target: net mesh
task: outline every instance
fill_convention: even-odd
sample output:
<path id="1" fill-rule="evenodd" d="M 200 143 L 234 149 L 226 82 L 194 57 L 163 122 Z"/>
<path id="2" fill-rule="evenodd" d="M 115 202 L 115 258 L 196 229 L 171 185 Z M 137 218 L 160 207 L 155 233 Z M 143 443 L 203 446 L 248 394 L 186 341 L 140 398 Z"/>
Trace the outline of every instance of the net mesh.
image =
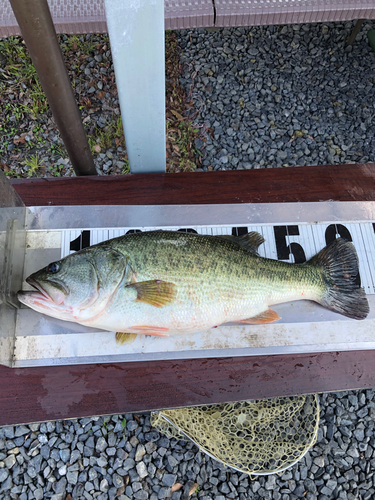
<path id="1" fill-rule="evenodd" d="M 306 396 L 283 397 L 260 400 L 253 400 L 206 406 L 191 407 L 154 412 L 151 417 L 152 425 L 167 436 L 179 439 L 189 438 L 204 452 L 228 466 L 251 475 L 276 473 L 289 467 L 299 460 L 316 441 L 319 421 L 319 407 L 317 395 L 304 395 Z"/>

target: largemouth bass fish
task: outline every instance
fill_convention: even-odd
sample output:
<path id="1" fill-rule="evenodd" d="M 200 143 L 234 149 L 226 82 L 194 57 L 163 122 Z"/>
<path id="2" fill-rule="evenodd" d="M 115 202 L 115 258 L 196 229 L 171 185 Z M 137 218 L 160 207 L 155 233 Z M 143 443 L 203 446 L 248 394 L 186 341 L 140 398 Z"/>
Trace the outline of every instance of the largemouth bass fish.
<path id="1" fill-rule="evenodd" d="M 61 319 L 109 331 L 160 336 L 201 331 L 228 322 L 257 324 L 273 322 L 281 318 L 269 306 L 283 302 L 305 299 L 314 301 L 329 309 L 355 319 L 364 319 L 369 311 L 369 306 L 363 289 L 354 284 L 358 269 L 358 260 L 353 244 L 343 239 L 337 239 L 304 264 L 292 264 L 260 257 L 257 251 L 264 238 L 254 231 L 242 237 L 224 236 L 211 236 L 169 231 L 152 231 L 121 236 L 77 252 L 42 269 L 28 277 L 26 281 L 36 290 L 18 292 L 19 301 L 39 312 Z M 127 336 L 117 333 L 119 343 Z"/>

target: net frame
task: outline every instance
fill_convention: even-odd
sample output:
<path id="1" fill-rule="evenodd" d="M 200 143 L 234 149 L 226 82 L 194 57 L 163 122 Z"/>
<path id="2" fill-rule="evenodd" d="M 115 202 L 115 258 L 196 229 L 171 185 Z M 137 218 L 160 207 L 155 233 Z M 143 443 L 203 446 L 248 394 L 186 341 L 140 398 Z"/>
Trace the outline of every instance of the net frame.
<path id="1" fill-rule="evenodd" d="M 279 473 L 295 465 L 317 441 L 320 408 L 317 394 L 309 395 L 252 400 L 214 405 L 207 405 L 151 412 L 151 423 L 156 429 L 170 437 L 192 441 L 201 451 L 226 466 L 250 476 L 255 476 Z"/>

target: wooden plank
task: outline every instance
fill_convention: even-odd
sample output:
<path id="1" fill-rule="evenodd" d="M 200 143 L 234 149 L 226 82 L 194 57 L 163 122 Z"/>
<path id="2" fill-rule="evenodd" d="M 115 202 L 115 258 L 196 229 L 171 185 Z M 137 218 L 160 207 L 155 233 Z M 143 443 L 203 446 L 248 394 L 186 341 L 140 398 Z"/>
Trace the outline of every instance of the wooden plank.
<path id="1" fill-rule="evenodd" d="M 278 355 L 270 356 L 182 360 L 92 365 L 65 366 L 11 369 L 0 366 L 0 425 L 16 424 L 97 415 L 206 404 L 290 395 L 371 387 L 375 387 L 375 351 L 350 351 L 282 356 Z"/>
<path id="2" fill-rule="evenodd" d="M 375 350 L 308 354 L 184 360 L 10 369 L 0 366 L 0 425 L 136 411 L 194 405 L 307 393 L 357 389 L 375 386 Z M 361 165 L 324 166 L 245 171 L 186 174 L 153 174 L 117 177 L 90 177 L 55 179 L 33 179 L 13 180 L 12 183 L 26 205 L 127 204 L 184 204 L 318 201 L 327 200 L 360 201 L 375 200 L 375 164 Z"/>
<path id="3" fill-rule="evenodd" d="M 175 174 L 143 174 L 123 176 L 101 176 L 70 178 L 17 179 L 11 181 L 26 205 L 85 205 L 148 204 L 152 205 L 167 204 L 207 204 L 289 202 L 310 202 L 326 200 L 359 201 L 375 200 L 375 163 L 362 165 L 337 165 L 254 170 L 246 171 L 227 171 Z"/>

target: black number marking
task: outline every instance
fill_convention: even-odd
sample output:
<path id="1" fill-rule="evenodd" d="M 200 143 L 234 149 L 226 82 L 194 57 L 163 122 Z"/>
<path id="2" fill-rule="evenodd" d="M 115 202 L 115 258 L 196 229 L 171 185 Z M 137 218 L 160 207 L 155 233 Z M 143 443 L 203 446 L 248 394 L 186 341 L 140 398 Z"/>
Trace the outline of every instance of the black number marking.
<path id="1" fill-rule="evenodd" d="M 246 227 L 233 227 L 232 230 L 232 236 L 240 236 L 248 234 L 248 228 Z"/>
<path id="2" fill-rule="evenodd" d="M 326 244 L 328 245 L 336 239 L 336 235 L 338 235 L 346 240 L 351 242 L 353 241 L 350 233 L 348 229 L 344 225 L 340 224 L 330 224 L 327 228 L 325 232 L 325 236 Z M 361 285 L 361 280 L 359 272 L 355 278 L 355 282 L 358 287 L 362 286 Z"/>
<path id="3" fill-rule="evenodd" d="M 349 231 L 344 225 L 340 224 L 332 224 L 327 227 L 327 228 L 325 232 L 325 236 L 326 244 L 328 245 L 333 242 L 336 238 L 336 234 L 348 241 L 352 242 L 352 238 L 350 233 Z"/>
<path id="4" fill-rule="evenodd" d="M 178 229 L 178 232 L 182 232 L 189 233 L 198 234 L 197 231 L 191 228 L 182 228 Z"/>
<path id="5" fill-rule="evenodd" d="M 287 235 L 300 235 L 299 231 L 298 226 L 275 226 L 274 229 L 275 240 L 276 244 L 277 254 L 279 260 L 289 260 L 289 255 L 293 253 L 295 263 L 304 263 L 306 260 L 305 252 L 300 244 L 293 242 L 289 245 L 287 245 Z"/>
<path id="6" fill-rule="evenodd" d="M 90 246 L 90 232 L 89 230 L 85 230 L 81 232 L 81 233 L 77 238 L 70 242 L 70 250 L 73 251 L 78 251 L 82 249 L 86 248 Z"/>

